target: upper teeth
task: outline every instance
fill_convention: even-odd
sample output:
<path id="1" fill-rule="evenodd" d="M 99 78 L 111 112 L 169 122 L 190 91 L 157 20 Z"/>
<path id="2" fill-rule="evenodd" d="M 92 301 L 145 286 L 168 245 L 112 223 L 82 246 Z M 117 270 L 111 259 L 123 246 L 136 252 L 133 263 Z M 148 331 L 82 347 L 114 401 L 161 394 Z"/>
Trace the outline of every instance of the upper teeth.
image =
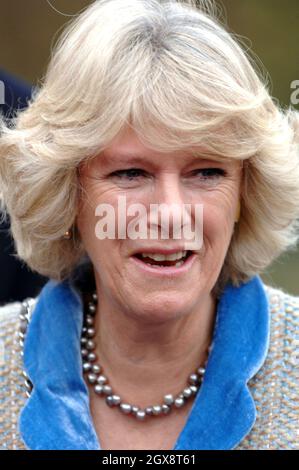
<path id="1" fill-rule="evenodd" d="M 174 253 L 168 255 L 153 253 L 142 253 L 141 256 L 144 257 L 148 257 L 153 259 L 156 261 L 163 261 L 167 260 L 172 261 L 185 257 L 187 253 L 187 251 L 182 251 Z"/>

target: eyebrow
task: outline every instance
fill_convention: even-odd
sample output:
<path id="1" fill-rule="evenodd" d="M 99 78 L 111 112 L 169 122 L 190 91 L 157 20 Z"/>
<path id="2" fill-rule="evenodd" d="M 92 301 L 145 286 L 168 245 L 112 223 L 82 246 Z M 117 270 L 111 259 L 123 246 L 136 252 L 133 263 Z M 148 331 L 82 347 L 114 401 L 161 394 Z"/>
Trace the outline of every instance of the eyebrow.
<path id="1" fill-rule="evenodd" d="M 128 154 L 124 153 L 120 153 L 116 154 L 114 153 L 108 154 L 103 152 L 101 155 L 108 164 L 110 160 L 113 161 L 120 161 L 120 163 L 123 159 L 126 163 L 131 164 L 146 163 L 153 164 L 153 162 L 149 160 L 145 157 L 139 154 L 128 153 Z M 190 156 L 191 157 L 191 162 L 205 163 L 210 162 L 220 163 L 224 163 L 223 159 L 221 160 L 217 160 L 217 156 L 211 155 L 211 158 L 202 157 L 200 154 L 195 154 Z M 187 161 L 188 155 L 177 157 L 183 159 Z"/>

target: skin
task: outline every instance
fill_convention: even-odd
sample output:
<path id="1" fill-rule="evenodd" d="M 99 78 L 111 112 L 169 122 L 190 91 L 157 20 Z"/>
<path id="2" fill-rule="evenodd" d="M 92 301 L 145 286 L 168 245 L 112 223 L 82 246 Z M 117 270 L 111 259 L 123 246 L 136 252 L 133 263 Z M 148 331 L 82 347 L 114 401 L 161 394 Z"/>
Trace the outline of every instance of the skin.
<path id="1" fill-rule="evenodd" d="M 144 146 L 132 129 L 126 129 L 102 154 L 80 168 L 80 181 L 84 191 L 77 219 L 77 226 L 85 247 L 94 267 L 98 299 L 95 327 L 96 352 L 112 387 L 126 402 L 143 407 L 160 403 L 164 393 L 179 393 L 186 385 L 186 378 L 207 359 L 207 349 L 211 342 L 218 303 L 211 293 L 219 275 L 231 240 L 239 201 L 242 167 L 240 162 L 228 160 L 223 162 L 200 159 L 195 160 L 192 152 L 159 153 Z M 156 279 L 144 274 L 132 263 L 132 253 L 147 246 L 149 240 L 113 239 L 99 240 L 95 235 L 95 207 L 101 203 L 108 203 L 117 208 L 117 198 L 121 195 L 127 196 L 127 205 L 138 202 L 148 207 L 150 203 L 203 204 L 203 246 L 196 254 L 196 258 L 189 272 L 175 279 Z M 94 392 L 91 396 L 93 418 L 98 422 L 100 412 L 106 416 L 106 421 L 121 420 L 134 426 L 133 420 L 108 407 Z M 116 171 L 139 167 L 142 171 L 130 178 L 128 172 L 121 176 L 110 175 Z M 217 174 L 207 176 L 206 168 L 219 168 L 225 170 L 225 176 Z M 163 247 L 176 244 L 174 240 L 149 241 Z M 130 162 L 129 152 L 142 156 L 140 162 Z M 150 419 L 135 426 L 152 427 Z M 183 413 L 181 409 L 175 409 L 173 415 Z"/>

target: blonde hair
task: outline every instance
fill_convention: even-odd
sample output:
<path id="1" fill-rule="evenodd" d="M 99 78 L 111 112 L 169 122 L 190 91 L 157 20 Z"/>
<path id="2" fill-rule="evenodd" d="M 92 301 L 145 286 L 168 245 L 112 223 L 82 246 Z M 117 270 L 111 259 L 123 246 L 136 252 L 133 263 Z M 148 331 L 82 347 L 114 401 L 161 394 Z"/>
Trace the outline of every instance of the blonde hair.
<path id="1" fill-rule="evenodd" d="M 269 79 L 264 71 L 257 68 L 257 62 L 220 20 L 217 5 L 213 1 L 113 0 L 97 0 L 68 25 L 55 47 L 48 69 L 39 89 L 35 90 L 27 108 L 18 113 L 11 122 L 1 119 L 0 174 L 2 206 L 9 214 L 18 257 L 39 273 L 58 280 L 66 279 L 86 254 L 78 233 L 70 240 L 63 239 L 64 232 L 75 223 L 81 194 L 77 170 L 80 163 L 97 155 L 104 150 L 125 126 L 131 126 L 145 145 L 162 152 L 201 146 L 220 157 L 243 160 L 244 170 L 241 199 L 241 217 L 232 237 L 220 278 L 224 284 L 229 278 L 236 285 L 263 270 L 286 249 L 295 246 L 298 239 L 299 193 L 299 113 L 290 107 L 283 110 L 268 91 Z"/>

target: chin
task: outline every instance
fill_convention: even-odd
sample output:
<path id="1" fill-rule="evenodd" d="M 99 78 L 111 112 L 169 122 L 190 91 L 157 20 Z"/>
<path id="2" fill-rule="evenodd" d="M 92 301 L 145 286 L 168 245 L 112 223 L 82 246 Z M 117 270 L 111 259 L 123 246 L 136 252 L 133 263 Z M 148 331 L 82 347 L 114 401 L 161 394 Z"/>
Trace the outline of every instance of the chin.
<path id="1" fill-rule="evenodd" d="M 160 295 L 153 294 L 147 297 L 146 305 L 142 306 L 141 302 L 136 308 L 138 315 L 153 321 L 164 321 L 167 319 L 171 319 L 179 317 L 184 316 L 184 312 L 188 313 L 188 301 L 182 297 L 182 293 L 172 294 L 174 295 L 164 293 Z"/>

